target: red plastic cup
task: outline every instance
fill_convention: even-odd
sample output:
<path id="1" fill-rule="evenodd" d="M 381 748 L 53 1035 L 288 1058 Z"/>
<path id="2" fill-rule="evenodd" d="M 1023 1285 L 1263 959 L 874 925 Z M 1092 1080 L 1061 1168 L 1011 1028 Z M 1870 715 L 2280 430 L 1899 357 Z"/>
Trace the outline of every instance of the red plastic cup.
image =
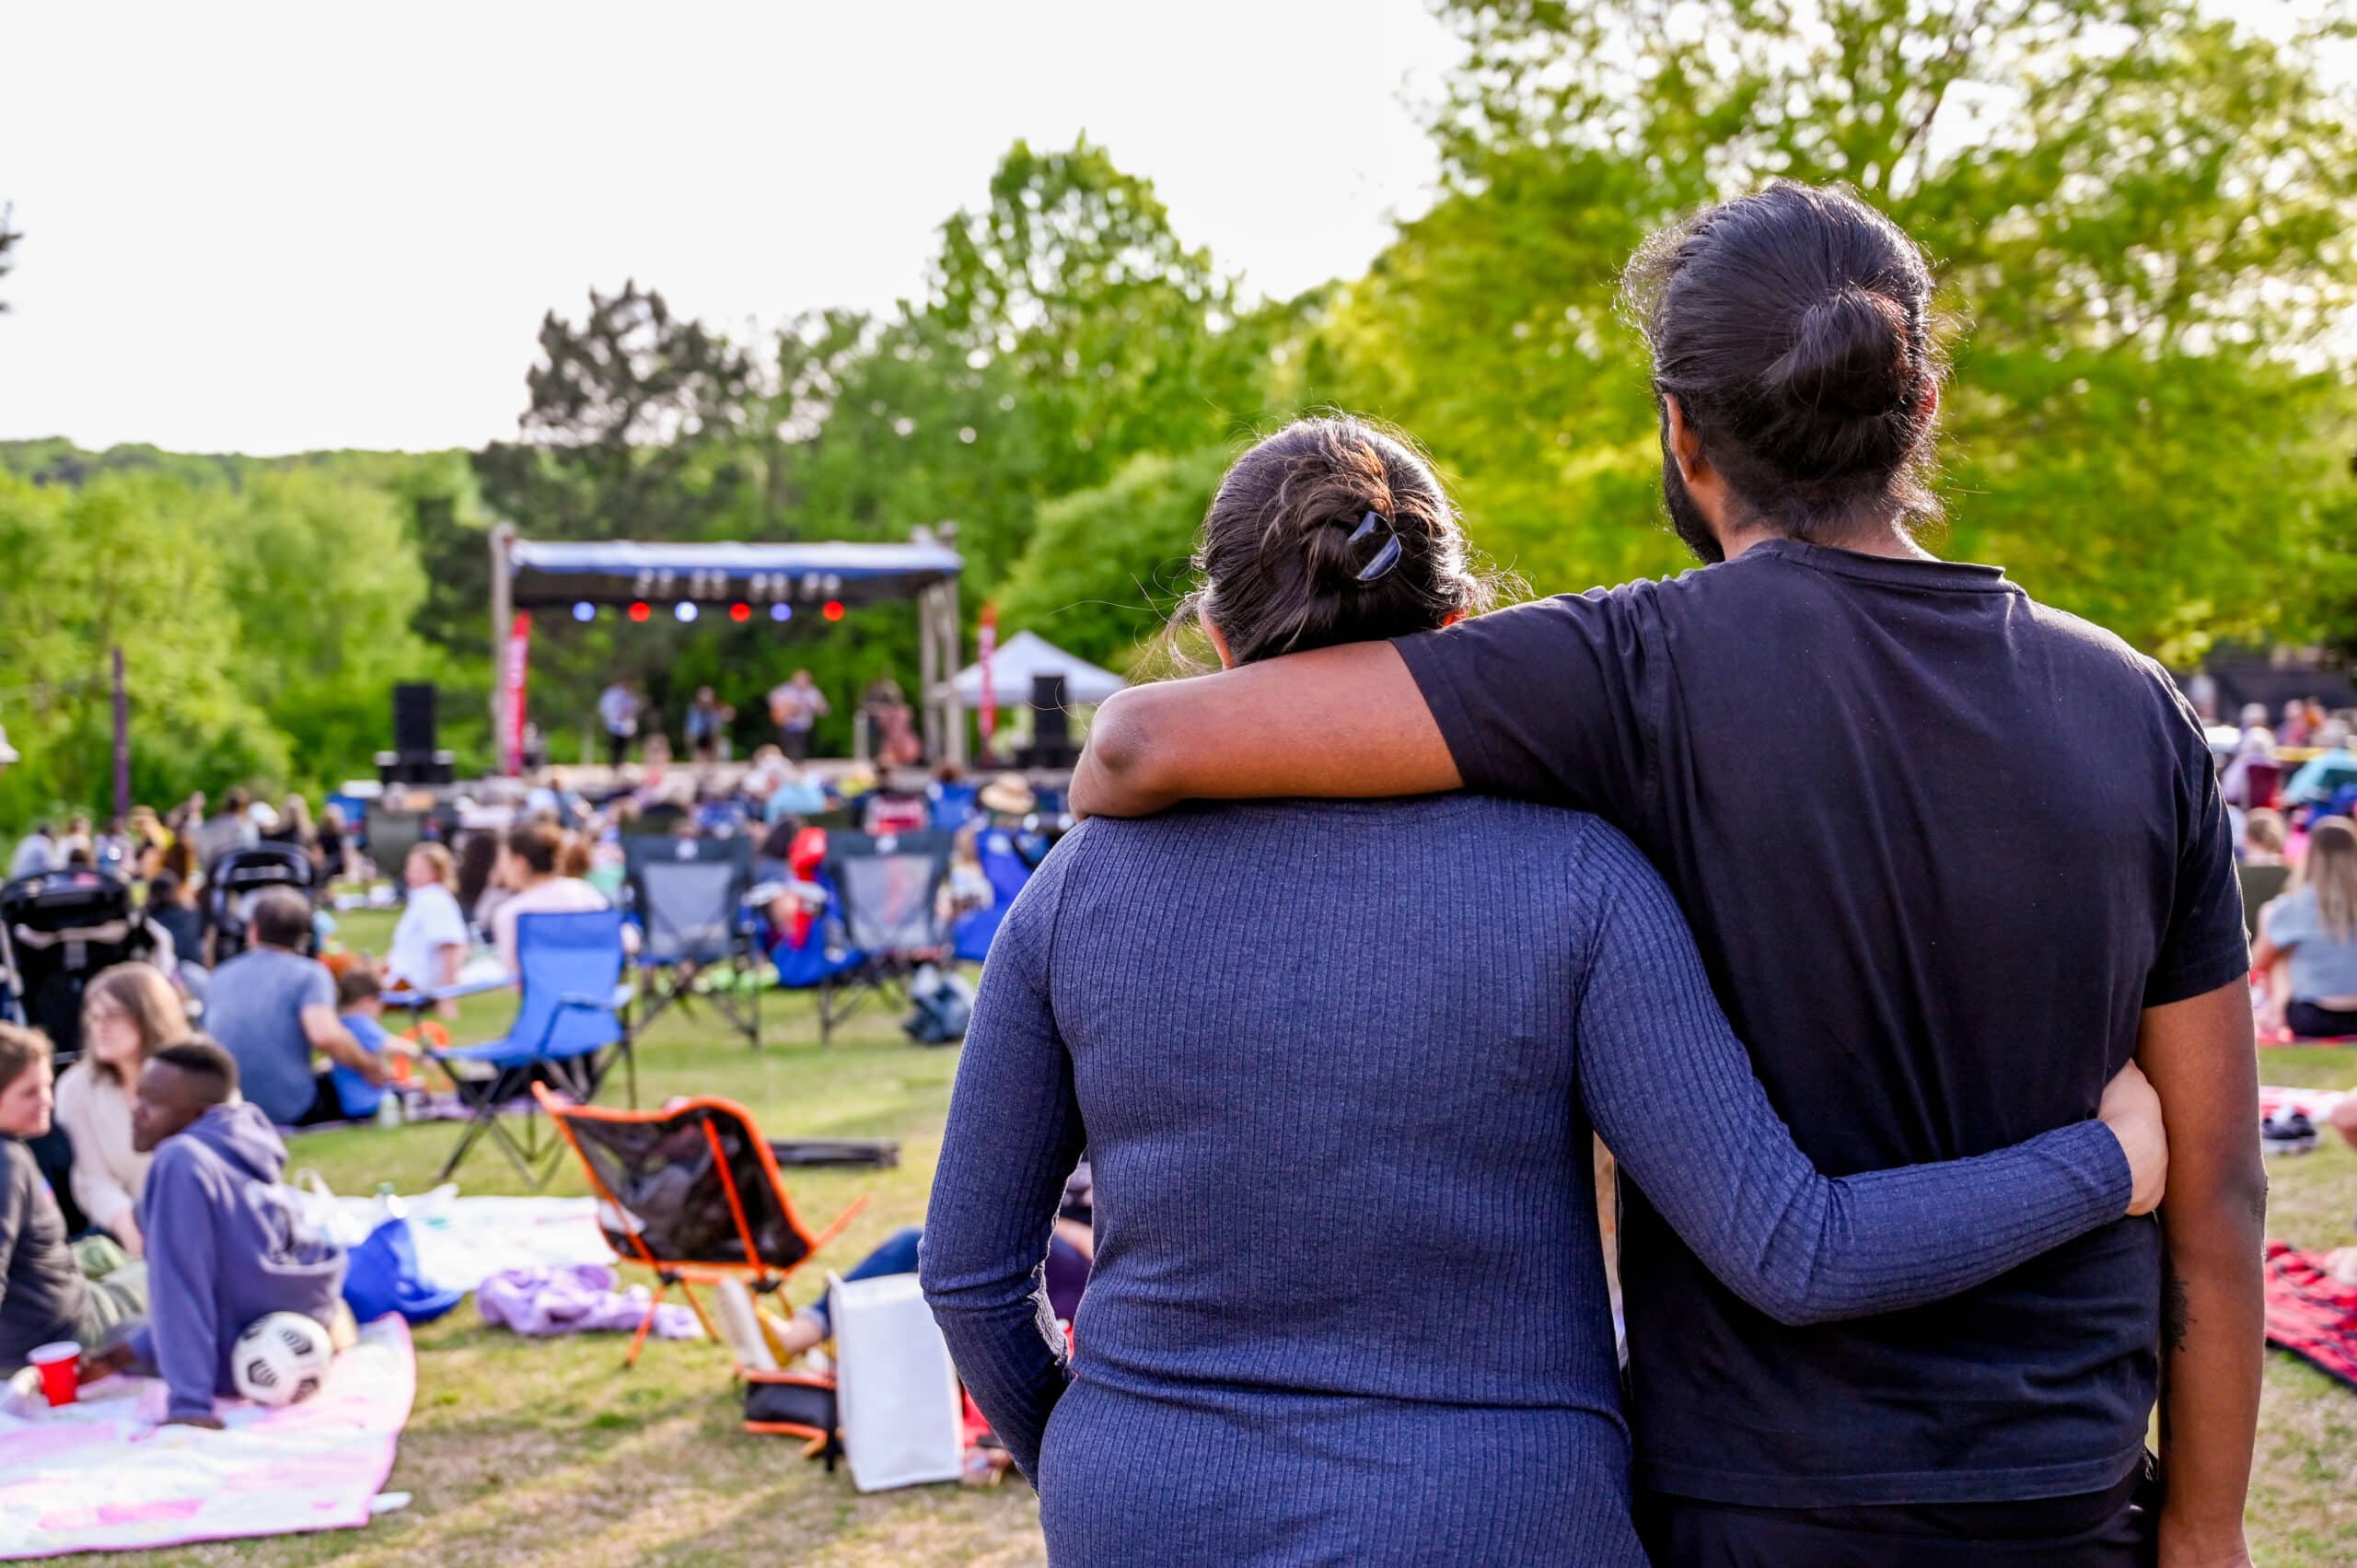
<path id="1" fill-rule="evenodd" d="M 75 1342 L 58 1342 L 41 1346 L 30 1352 L 26 1360 L 39 1371 L 42 1392 L 51 1407 L 60 1407 L 76 1402 L 78 1396 L 78 1370 L 82 1346 Z"/>

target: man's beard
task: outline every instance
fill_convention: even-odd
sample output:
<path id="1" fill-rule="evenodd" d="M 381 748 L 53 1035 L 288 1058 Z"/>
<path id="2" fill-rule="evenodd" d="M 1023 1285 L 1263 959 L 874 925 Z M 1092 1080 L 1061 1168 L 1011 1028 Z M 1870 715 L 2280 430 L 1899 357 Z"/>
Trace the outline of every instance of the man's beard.
<path id="1" fill-rule="evenodd" d="M 1671 528 L 1682 543 L 1705 565 L 1724 562 L 1724 550 L 1695 503 L 1665 439 L 1663 468 L 1663 495 Z"/>

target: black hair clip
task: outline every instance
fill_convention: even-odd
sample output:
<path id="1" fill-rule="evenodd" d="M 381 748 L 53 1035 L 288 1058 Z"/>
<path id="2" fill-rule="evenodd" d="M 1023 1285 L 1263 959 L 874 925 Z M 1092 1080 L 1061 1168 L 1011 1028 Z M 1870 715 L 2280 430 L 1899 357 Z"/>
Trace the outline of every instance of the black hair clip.
<path id="1" fill-rule="evenodd" d="M 1390 519 L 1377 511 L 1368 510 L 1345 541 L 1352 547 L 1356 547 L 1376 537 L 1379 528 L 1384 541 L 1368 561 L 1355 573 L 1355 580 L 1362 585 L 1376 582 L 1397 566 L 1402 552 L 1401 544 Z"/>

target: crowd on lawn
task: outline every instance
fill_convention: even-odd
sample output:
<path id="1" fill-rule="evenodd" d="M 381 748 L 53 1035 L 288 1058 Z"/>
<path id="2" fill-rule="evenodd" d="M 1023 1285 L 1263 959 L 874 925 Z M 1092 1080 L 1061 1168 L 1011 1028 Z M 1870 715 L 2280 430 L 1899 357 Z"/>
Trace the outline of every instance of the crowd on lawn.
<path id="1" fill-rule="evenodd" d="M 814 834 L 846 827 L 886 832 L 949 829 L 958 848 L 944 915 L 988 905 L 997 895 L 978 866 L 984 839 L 1022 840 L 1034 865 L 1063 827 L 1019 774 L 971 785 L 958 771 L 839 770 L 824 781 L 772 745 L 724 779 L 709 769 L 671 767 L 659 738 L 594 801 L 557 770 L 503 807 L 459 798 L 423 804 L 435 836 L 411 845 L 397 865 L 377 866 L 357 824 L 332 804 L 314 817 L 299 796 L 274 808 L 232 788 L 209 811 L 200 796 L 161 814 L 143 807 L 98 831 L 84 816 L 36 826 L 14 849 L 11 877 L 100 872 L 129 884 L 152 954 L 89 975 L 82 987 L 79 1056 L 53 1076 L 52 1044 L 36 1029 L 0 1025 L 0 1128 L 8 1167 L 0 1198 L 0 1371 L 15 1371 L 41 1346 L 69 1341 L 84 1346 L 86 1377 L 134 1365 L 168 1378 L 173 1419 L 209 1424 L 215 1392 L 227 1393 L 227 1346 L 261 1313 L 296 1310 L 344 1333 L 336 1294 L 342 1255 L 299 1225 L 277 1184 L 285 1164 L 284 1130 L 376 1118 L 411 1083 L 416 1037 L 386 1027 L 387 1002 L 454 1015 L 449 992 L 517 976 L 519 923 L 526 914 L 607 909 L 621 899 L 625 838 L 751 836 L 768 886 L 807 888 Z M 381 957 L 351 950 L 336 941 L 335 910 L 367 903 L 379 874 L 398 875 L 400 914 Z M 230 898 L 208 898 L 209 882 L 266 842 L 296 849 L 313 874 Z M 807 907 L 783 894 L 766 909 L 765 948 Z M 898 1237 L 861 1268 L 910 1270 Z"/>

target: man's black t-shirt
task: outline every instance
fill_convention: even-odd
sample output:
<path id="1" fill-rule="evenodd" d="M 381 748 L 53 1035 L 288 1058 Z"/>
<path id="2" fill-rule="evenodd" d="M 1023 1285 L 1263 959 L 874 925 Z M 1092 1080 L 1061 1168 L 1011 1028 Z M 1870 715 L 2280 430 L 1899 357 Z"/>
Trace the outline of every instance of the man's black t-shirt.
<path id="1" fill-rule="evenodd" d="M 1469 787 L 1587 808 L 1620 826 L 1656 862 L 1686 910 L 1718 992 L 1799 1145 L 1829 1175 L 1979 1155 L 2094 1113 L 2107 1079 L 2133 1055 L 2141 1011 L 2229 984 L 2248 964 L 2229 831 L 2202 731 L 2163 669 L 2103 631 L 2034 603 L 1995 568 L 1865 556 L 1779 540 L 1683 577 L 1522 606 L 1399 643 Z M 1632 1188 L 1622 1234 L 1639 1482 L 1680 1496 L 1790 1507 L 2059 1497 L 2110 1488 L 2138 1462 L 2155 1394 L 2161 1243 L 2154 1219 L 2125 1219 L 1951 1301 L 1903 1314 L 1800 1330 L 1778 1326 L 1720 1286 Z"/>

